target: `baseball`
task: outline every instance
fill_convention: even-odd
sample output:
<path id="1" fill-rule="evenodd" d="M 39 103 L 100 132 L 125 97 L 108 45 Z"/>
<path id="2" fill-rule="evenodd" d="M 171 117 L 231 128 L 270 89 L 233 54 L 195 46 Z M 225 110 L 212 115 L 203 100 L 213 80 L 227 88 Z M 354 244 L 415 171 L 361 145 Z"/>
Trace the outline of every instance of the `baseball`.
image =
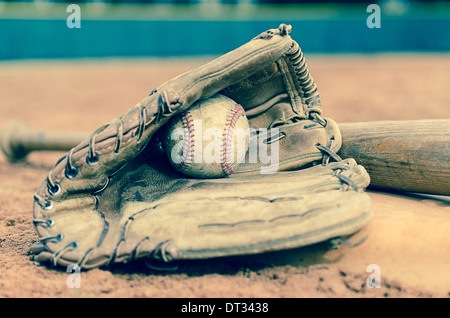
<path id="1" fill-rule="evenodd" d="M 187 110 L 169 121 L 167 125 L 167 129 L 163 139 L 163 147 L 172 166 L 178 171 L 188 176 L 199 178 L 212 178 L 225 177 L 233 173 L 245 157 L 249 144 L 249 124 L 243 108 L 233 100 L 220 94 L 216 94 L 210 98 L 198 101 Z"/>

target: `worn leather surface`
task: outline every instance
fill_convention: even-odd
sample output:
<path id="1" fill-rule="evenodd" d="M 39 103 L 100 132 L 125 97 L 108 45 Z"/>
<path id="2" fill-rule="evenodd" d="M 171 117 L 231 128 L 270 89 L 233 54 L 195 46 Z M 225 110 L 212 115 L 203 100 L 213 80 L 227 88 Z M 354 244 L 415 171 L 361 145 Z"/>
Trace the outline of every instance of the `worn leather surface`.
<path id="1" fill-rule="evenodd" d="M 38 189 L 34 198 L 34 225 L 40 241 L 32 249 L 36 261 L 62 265 L 76 264 L 85 269 L 142 258 L 169 261 L 180 259 L 203 258 L 255 253 L 297 247 L 354 233 L 369 222 L 372 212 L 370 200 L 364 191 L 370 180 L 366 170 L 351 159 L 342 160 L 335 154 L 342 144 L 339 129 L 332 119 L 322 117 L 322 108 L 317 90 L 298 44 L 288 35 L 291 27 L 282 24 L 278 29 L 268 30 L 242 46 L 194 70 L 185 73 L 163 84 L 122 116 L 100 127 L 58 161 Z M 260 161 L 241 165 L 230 178 L 206 179 L 189 178 L 173 170 L 160 148 L 158 133 L 169 119 L 187 109 L 198 100 L 210 97 L 219 92 L 233 99 L 244 107 L 251 127 L 268 132 L 257 137 L 268 145 L 280 149 L 275 171 L 260 173 L 266 163 Z"/>

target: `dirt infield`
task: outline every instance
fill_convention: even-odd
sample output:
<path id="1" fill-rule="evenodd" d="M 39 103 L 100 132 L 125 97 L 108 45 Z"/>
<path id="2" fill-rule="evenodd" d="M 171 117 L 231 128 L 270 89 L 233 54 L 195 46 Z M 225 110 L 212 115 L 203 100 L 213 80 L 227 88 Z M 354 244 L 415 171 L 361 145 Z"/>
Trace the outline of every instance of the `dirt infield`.
<path id="1" fill-rule="evenodd" d="M 374 206 L 374 217 L 371 223 L 351 240 L 356 240 L 367 233 L 368 239 L 362 244 L 353 248 L 342 246 L 335 251 L 323 243 L 304 248 L 249 257 L 239 257 L 182 263 L 176 272 L 159 272 L 146 267 L 143 262 L 115 265 L 107 269 L 95 269 L 81 274 L 81 288 L 68 288 L 66 283 L 69 275 L 62 269 L 34 265 L 29 252 L 30 246 L 38 240 L 32 224 L 32 196 L 62 153 L 30 153 L 26 162 L 11 164 L 0 154 L 0 297 L 296 297 L 450 297 L 450 291 L 450 198 L 432 196 L 369 191 Z M 11 119 L 19 119 L 25 122 L 34 130 L 91 132 L 99 126 L 124 113 L 156 87 L 172 77 L 201 65 L 209 58 L 184 60 L 109 60 L 0 62 L 0 127 Z M 450 55 L 408 55 L 330 56 L 309 56 L 308 64 L 321 94 L 325 115 L 339 122 L 349 122 L 377 120 L 450 118 Z M 370 264 L 376 264 L 381 271 L 381 288 L 369 288 L 367 279 L 372 272 Z"/>

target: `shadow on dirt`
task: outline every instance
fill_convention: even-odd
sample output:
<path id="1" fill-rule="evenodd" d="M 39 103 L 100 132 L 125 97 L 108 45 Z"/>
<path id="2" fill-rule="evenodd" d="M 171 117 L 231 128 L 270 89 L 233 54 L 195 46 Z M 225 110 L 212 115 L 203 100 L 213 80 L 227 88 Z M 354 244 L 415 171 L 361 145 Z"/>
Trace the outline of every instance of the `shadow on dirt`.
<path id="1" fill-rule="evenodd" d="M 234 275 L 251 271 L 255 272 L 271 268 L 282 266 L 291 266 L 295 268 L 304 269 L 312 265 L 324 265 L 338 262 L 343 254 L 337 250 L 332 250 L 330 242 L 324 242 L 305 247 L 281 251 L 264 253 L 255 255 L 251 255 L 227 257 L 207 259 L 178 261 L 169 263 L 157 262 L 146 260 L 140 260 L 124 264 L 115 264 L 105 268 L 115 274 L 143 274 L 160 276 L 171 275 L 186 275 L 190 277 L 195 277 L 212 274 L 229 275 Z"/>

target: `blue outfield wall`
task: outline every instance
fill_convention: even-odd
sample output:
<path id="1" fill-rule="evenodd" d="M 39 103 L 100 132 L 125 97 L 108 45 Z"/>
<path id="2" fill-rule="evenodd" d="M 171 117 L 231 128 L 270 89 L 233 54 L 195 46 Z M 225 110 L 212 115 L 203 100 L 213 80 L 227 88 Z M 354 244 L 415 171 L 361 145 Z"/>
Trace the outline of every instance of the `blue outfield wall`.
<path id="1" fill-rule="evenodd" d="M 102 57 L 163 56 L 185 56 L 222 54 L 246 42 L 266 29 L 276 27 L 283 22 L 293 25 L 292 36 L 300 45 L 305 52 L 324 53 L 407 51 L 450 51 L 450 18 L 385 18 L 381 20 L 381 29 L 371 29 L 367 27 L 365 18 L 332 18 L 312 20 L 277 20 L 273 19 L 245 21 L 236 20 L 232 21 L 190 20 L 181 21 L 171 20 L 82 20 L 80 29 L 71 29 L 67 27 L 65 19 L 0 19 L 0 59 L 59 58 Z"/>

